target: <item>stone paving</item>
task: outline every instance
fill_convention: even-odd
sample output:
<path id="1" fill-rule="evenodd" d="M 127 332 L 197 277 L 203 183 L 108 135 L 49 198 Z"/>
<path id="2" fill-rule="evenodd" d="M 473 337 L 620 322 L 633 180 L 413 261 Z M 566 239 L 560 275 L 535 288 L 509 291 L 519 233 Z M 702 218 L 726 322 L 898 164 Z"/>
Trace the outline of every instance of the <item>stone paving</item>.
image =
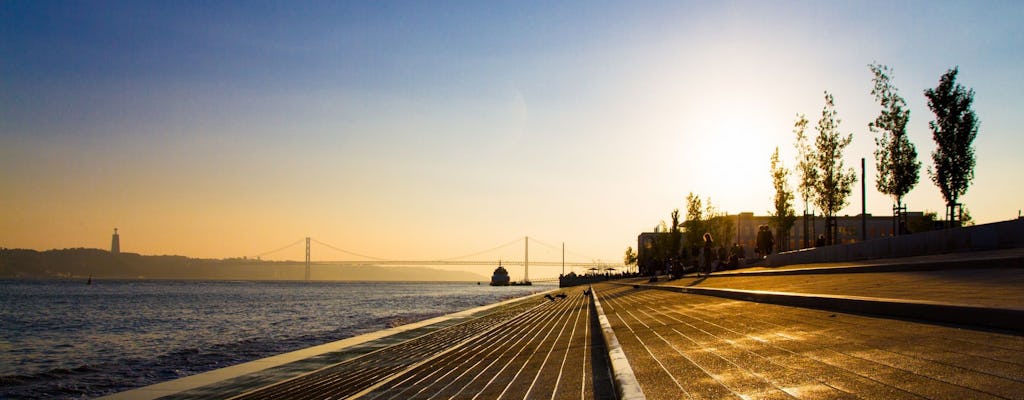
<path id="1" fill-rule="evenodd" d="M 593 298 L 580 287 L 552 291 L 564 297 L 533 296 L 486 310 L 464 312 L 461 316 L 359 344 L 174 393 L 140 390 L 117 398 L 154 398 L 169 394 L 168 398 L 236 398 L 509 399 L 617 398 L 632 399 L 768 399 L 875 398 L 1024 399 L 1024 332 L 1017 323 L 998 330 L 971 323 L 971 310 L 1007 311 L 1015 317 L 1024 311 L 1024 268 L 1014 268 L 1020 261 L 1002 259 L 1003 269 L 945 261 L 942 269 L 919 265 L 906 271 L 893 264 L 870 267 L 884 272 L 865 272 L 850 264 L 830 271 L 792 272 L 782 275 L 725 272 L 702 278 L 691 277 L 648 285 L 646 278 L 593 285 Z M 956 324 L 931 316 L 885 317 L 873 312 L 853 314 L 819 309 L 813 301 L 843 301 L 847 297 L 928 303 L 930 314 L 963 313 Z M 740 300 L 713 295 L 715 291 L 771 291 L 802 299 L 791 304 Z M 896 304 L 878 301 L 876 311 Z M 697 287 L 703 294 L 677 291 Z M 973 304 L 966 312 L 956 304 Z"/>
<path id="2" fill-rule="evenodd" d="M 770 276 L 746 275 L 712 275 L 706 279 L 686 278 L 670 281 L 665 285 L 777 291 L 813 294 L 859 296 L 958 303 L 994 307 L 1021 307 L 1024 302 L 1024 268 L 1018 269 L 968 269 L 871 273 L 821 274 Z"/>
<path id="3" fill-rule="evenodd" d="M 648 399 L 711 398 L 1024 398 L 1024 338 L 1016 334 L 991 332 L 758 303 L 605 284 L 594 287 Z"/>

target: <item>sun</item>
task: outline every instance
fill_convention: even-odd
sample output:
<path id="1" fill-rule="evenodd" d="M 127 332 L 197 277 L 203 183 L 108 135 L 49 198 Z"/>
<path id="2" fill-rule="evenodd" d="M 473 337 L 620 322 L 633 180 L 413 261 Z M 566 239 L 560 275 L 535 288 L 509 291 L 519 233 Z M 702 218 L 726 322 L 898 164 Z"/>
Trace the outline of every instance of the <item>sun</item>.
<path id="1" fill-rule="evenodd" d="M 771 188 L 770 167 L 770 157 L 778 145 L 784 161 L 788 155 L 786 149 L 778 141 L 778 128 L 763 119 L 731 116 L 724 114 L 719 116 L 706 119 L 698 129 L 701 133 L 685 135 L 690 139 L 681 145 L 685 147 L 685 160 L 681 160 L 687 192 L 692 191 L 704 198 L 710 197 L 720 212 L 736 213 L 749 211 L 762 214 L 770 205 Z"/>

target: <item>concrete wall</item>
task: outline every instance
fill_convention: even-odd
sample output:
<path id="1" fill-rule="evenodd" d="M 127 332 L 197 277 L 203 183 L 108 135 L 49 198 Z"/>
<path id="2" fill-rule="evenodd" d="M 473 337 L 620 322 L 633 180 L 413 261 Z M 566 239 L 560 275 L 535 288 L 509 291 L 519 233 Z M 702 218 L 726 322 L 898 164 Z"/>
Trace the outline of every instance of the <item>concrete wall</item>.
<path id="1" fill-rule="evenodd" d="M 770 255 L 767 260 L 768 266 L 814 263 L 851 261 L 873 259 L 931 255 L 949 253 L 1017 248 L 1024 248 L 1024 218 L 1008 221 L 958 228 L 938 230 L 902 236 L 881 238 L 857 243 L 806 249 Z"/>

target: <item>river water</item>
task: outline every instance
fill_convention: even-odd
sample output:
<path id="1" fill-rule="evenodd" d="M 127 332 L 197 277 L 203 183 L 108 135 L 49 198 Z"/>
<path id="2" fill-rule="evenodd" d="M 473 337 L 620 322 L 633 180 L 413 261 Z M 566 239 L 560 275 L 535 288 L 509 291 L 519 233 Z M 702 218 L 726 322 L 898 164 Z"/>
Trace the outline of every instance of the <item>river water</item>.
<path id="1" fill-rule="evenodd" d="M 46 281 L 0 280 L 0 398 L 89 398 L 169 380 L 492 303 L 553 288 L 549 286 L 519 287 L 493 287 L 471 283 L 233 282 L 212 281 L 96 281 L 90 286 L 81 281 Z"/>

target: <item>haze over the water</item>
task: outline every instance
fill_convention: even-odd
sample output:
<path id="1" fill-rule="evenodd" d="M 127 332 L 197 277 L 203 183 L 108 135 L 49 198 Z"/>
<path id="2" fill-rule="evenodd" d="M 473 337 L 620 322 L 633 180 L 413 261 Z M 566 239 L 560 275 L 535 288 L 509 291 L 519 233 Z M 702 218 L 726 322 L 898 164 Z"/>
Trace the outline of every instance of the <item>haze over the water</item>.
<path id="1" fill-rule="evenodd" d="M 1016 218 L 1024 197 L 1020 174 L 1024 145 L 1019 116 L 1024 107 L 1024 2 L 635 2 L 335 2 L 72 2 L 6 1 L 0 5 L 0 244 L 9 248 L 109 247 L 111 229 L 120 227 L 122 251 L 221 258 L 257 255 L 309 236 L 357 253 L 392 259 L 435 259 L 459 256 L 528 236 L 607 262 L 620 262 L 624 249 L 683 204 L 688 191 L 709 197 L 721 211 L 766 213 L 771 207 L 769 155 L 779 145 L 786 166 L 794 166 L 792 126 L 797 113 L 806 113 L 813 126 L 820 116 L 825 89 L 834 94 L 843 132 L 855 135 L 844 160 L 848 167 L 868 159 L 868 213 L 891 215 L 891 200 L 874 190 L 874 135 L 866 127 L 878 113 L 867 65 L 876 61 L 894 68 L 894 83 L 910 107 L 909 135 L 925 168 L 931 165 L 931 113 L 922 94 L 949 69 L 959 65 L 958 82 L 976 91 L 974 108 L 980 120 L 975 181 L 962 200 L 978 224 Z M 922 168 L 920 183 L 905 199 L 911 211 L 944 209 L 941 196 Z M 860 213 L 859 183 L 842 215 Z M 300 260 L 305 249 L 297 246 L 272 258 Z M 324 254 L 318 259 L 348 259 L 344 253 Z"/>

